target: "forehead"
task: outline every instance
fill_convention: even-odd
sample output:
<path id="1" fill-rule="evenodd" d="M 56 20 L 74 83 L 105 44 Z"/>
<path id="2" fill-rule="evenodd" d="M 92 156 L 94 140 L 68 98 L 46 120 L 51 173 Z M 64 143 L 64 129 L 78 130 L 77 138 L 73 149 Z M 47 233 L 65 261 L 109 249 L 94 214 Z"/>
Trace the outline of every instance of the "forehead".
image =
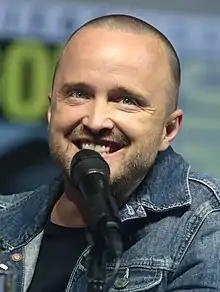
<path id="1" fill-rule="evenodd" d="M 87 78 L 89 79 L 97 75 L 102 76 L 102 79 L 112 74 L 116 76 L 123 75 L 123 77 L 132 78 L 134 83 L 135 81 L 136 73 L 139 81 L 143 80 L 146 84 L 147 79 L 155 82 L 162 81 L 161 79 L 167 79 L 169 68 L 166 51 L 162 42 L 158 37 L 148 34 L 150 35 L 137 34 L 99 28 L 87 28 L 81 30 L 72 38 L 63 51 L 59 64 L 55 80 L 55 85 L 58 86 L 65 82 L 79 81 L 80 82 L 86 80 L 71 80 L 74 79 Z"/>

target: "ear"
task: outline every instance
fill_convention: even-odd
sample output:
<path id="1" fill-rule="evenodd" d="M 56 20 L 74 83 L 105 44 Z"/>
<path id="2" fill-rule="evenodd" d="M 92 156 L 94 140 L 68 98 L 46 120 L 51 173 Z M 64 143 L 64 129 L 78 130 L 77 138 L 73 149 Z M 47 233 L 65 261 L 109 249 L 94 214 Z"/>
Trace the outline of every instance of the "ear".
<path id="1" fill-rule="evenodd" d="M 168 119 L 168 120 L 164 128 L 163 135 L 159 151 L 163 151 L 167 149 L 172 143 L 176 137 L 178 133 L 179 132 L 183 117 L 183 111 L 180 109 L 178 109 L 172 113 Z"/>
<path id="2" fill-rule="evenodd" d="M 51 116 L 51 101 L 52 95 L 51 91 L 48 95 L 49 107 L 48 105 L 47 116 L 48 124 L 50 124 Z"/>

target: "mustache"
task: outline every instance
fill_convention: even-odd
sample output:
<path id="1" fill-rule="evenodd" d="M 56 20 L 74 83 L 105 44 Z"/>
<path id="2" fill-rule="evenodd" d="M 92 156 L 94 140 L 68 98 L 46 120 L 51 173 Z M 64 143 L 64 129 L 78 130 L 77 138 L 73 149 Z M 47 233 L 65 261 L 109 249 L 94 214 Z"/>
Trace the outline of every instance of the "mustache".
<path id="1" fill-rule="evenodd" d="M 128 146 L 130 144 L 130 140 L 124 135 L 120 132 L 119 131 L 115 132 L 113 131 L 109 132 L 108 130 L 108 133 L 103 130 L 102 132 L 102 130 L 98 132 L 87 131 L 81 127 L 80 128 L 76 127 L 70 134 L 69 132 L 68 139 L 70 140 L 74 140 L 81 139 L 90 140 L 96 143 L 103 141 L 103 140 L 113 142 L 124 146 Z"/>

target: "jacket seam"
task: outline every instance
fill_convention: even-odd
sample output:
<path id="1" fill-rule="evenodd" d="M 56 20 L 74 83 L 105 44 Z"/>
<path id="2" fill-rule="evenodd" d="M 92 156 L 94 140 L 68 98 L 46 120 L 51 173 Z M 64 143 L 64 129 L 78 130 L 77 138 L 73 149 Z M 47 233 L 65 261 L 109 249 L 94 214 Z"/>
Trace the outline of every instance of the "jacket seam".
<path id="1" fill-rule="evenodd" d="M 42 190 L 44 186 L 39 187 L 41 188 L 34 190 L 36 191 L 32 191 L 25 193 L 21 193 L 20 195 L 24 194 L 28 194 L 26 195 L 19 200 L 18 201 L 14 201 L 11 205 L 4 207 L 3 208 L 1 211 L 2 211 L 2 215 L 5 211 L 13 210 L 15 209 L 22 204 L 28 201 L 33 194 L 37 194 L 36 195 L 41 191 L 42 191 Z M 16 195 L 15 193 L 14 195 Z"/>

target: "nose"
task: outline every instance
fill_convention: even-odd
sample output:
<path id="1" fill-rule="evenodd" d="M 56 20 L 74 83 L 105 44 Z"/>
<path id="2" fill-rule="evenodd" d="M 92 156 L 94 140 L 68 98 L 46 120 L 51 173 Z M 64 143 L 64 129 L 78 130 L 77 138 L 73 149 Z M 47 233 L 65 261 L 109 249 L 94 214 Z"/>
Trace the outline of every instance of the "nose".
<path id="1" fill-rule="evenodd" d="M 105 101 L 107 100 L 101 99 L 93 99 L 95 100 L 91 101 L 90 106 L 86 115 L 83 119 L 82 122 L 83 126 L 87 128 L 90 132 L 96 133 L 110 131 L 114 128 L 114 124 L 111 118 L 110 111 L 108 106 L 108 102 Z"/>

